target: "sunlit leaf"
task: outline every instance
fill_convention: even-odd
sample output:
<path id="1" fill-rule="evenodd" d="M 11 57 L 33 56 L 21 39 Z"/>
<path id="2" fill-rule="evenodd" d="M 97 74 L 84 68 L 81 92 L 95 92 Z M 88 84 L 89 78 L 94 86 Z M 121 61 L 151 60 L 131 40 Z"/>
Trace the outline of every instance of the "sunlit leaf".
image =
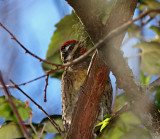
<path id="1" fill-rule="evenodd" d="M 140 74 L 140 82 L 147 85 L 149 84 L 151 77 L 152 76 L 146 75 L 142 72 Z"/>
<path id="2" fill-rule="evenodd" d="M 160 43 L 158 42 L 141 42 L 137 44 L 133 47 L 137 47 L 141 48 L 142 52 L 141 58 L 142 57 L 141 65 L 141 69 L 144 73 L 148 73 L 150 75 L 160 75 Z"/>
<path id="3" fill-rule="evenodd" d="M 20 138 L 24 137 L 23 133 L 22 133 L 20 128 L 19 128 L 18 124 L 12 123 L 7 124 L 3 125 L 0 129 L 0 139 L 7 139 Z"/>
<path id="4" fill-rule="evenodd" d="M 111 118 L 107 118 L 101 122 L 97 125 L 95 126 L 99 128 L 100 128 L 100 132 L 102 132 L 102 130 L 108 126 Z M 96 128 L 96 130 L 97 130 L 97 129 Z"/>
<path id="5" fill-rule="evenodd" d="M 16 122 L 17 121 L 12 109 L 9 104 L 6 100 L 7 99 L 3 96 L 1 97 L 0 98 L 0 105 L 1 103 L 0 108 L 0 117 L 2 117 L 6 120 L 4 121 L 12 121 Z M 13 97 L 12 98 L 12 99 L 14 103 L 15 104 L 18 111 L 23 121 L 27 120 L 29 117 L 29 113 L 25 108 L 25 103 L 21 102 L 23 101 L 17 100 Z"/>

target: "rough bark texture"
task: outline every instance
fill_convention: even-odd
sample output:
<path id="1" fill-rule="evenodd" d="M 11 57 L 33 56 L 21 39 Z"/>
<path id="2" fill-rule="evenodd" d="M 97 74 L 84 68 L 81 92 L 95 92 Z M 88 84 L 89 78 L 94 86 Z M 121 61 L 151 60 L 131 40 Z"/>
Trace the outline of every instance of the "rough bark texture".
<path id="1" fill-rule="evenodd" d="M 149 101 L 148 92 L 145 88 L 141 87 L 134 79 L 133 74 L 126 61 L 123 57 L 123 53 L 120 49 L 121 43 L 124 37 L 125 32 L 116 36 L 108 42 L 104 43 L 103 47 L 100 48 L 98 52 L 100 57 L 101 57 L 111 70 L 115 76 L 117 80 L 117 84 L 119 88 L 123 88 L 127 96 L 132 100 L 136 101 L 134 108 L 135 112 L 141 117 L 143 123 L 149 130 L 153 138 L 160 138 L 159 133 L 160 129 L 159 128 L 159 119 L 160 115 L 157 108 Z M 85 27 L 88 33 L 94 42 L 96 42 L 99 40 L 112 30 L 121 25 L 127 21 L 132 19 L 138 0 L 114 0 L 114 4 L 109 16 L 108 17 L 105 25 L 102 24 L 102 19 L 104 15 L 103 14 L 107 7 L 106 8 L 105 0 L 75 0 L 77 1 L 70 0 L 66 0 L 73 8 L 81 20 Z M 73 123 L 74 126 L 71 125 L 71 129 L 68 134 L 68 139 L 72 134 L 77 135 L 72 132 L 73 127 L 74 128 L 78 129 L 83 127 L 79 127 L 82 121 L 74 120 Z M 76 115 L 83 117 L 85 117 L 85 113 L 78 113 L 78 110 L 74 117 L 76 120 Z M 77 110 L 84 102 L 79 101 L 78 103 Z M 84 96 L 80 99 L 83 100 L 86 96 Z M 77 124 L 77 128 L 75 127 L 74 122 Z M 90 115 L 95 116 L 93 112 Z M 88 108 L 84 106 L 85 110 Z M 99 71 L 95 68 L 96 72 Z M 83 129 L 82 132 L 86 132 Z M 86 138 L 90 138 L 87 135 Z M 95 65 L 98 63 L 94 63 Z M 87 78 L 90 78 L 91 74 L 90 76 Z M 86 91 L 90 91 L 89 89 Z M 85 123 L 88 124 L 88 122 Z"/>
<path id="2" fill-rule="evenodd" d="M 74 113 L 71 126 L 69 130 L 66 138 L 71 139 L 82 139 L 91 138 L 91 137 L 93 130 L 94 125 L 97 119 L 98 114 L 99 110 L 99 103 L 101 100 L 103 91 L 107 80 L 109 76 L 109 69 L 107 68 L 105 63 L 98 57 L 97 52 L 93 58 L 92 63 L 96 63 L 97 64 L 92 64 L 89 71 L 86 79 L 84 83 L 83 88 L 81 88 L 80 93 L 81 94 L 78 101 L 78 105 L 77 108 Z"/>

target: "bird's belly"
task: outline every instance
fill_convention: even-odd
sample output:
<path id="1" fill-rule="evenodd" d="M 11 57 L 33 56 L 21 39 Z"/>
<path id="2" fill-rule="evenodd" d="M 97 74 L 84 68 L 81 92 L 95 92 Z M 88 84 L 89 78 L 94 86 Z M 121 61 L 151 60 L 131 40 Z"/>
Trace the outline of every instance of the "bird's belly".
<path id="1" fill-rule="evenodd" d="M 69 125 L 71 122 L 72 115 L 74 111 L 75 106 L 76 108 L 76 102 L 77 104 L 79 94 L 78 93 L 80 89 L 80 88 L 83 84 L 87 73 L 87 70 L 82 70 L 84 71 L 72 72 L 66 72 L 63 74 L 61 86 L 61 93 L 62 109 L 63 119 L 65 123 L 63 124 L 65 125 Z"/>

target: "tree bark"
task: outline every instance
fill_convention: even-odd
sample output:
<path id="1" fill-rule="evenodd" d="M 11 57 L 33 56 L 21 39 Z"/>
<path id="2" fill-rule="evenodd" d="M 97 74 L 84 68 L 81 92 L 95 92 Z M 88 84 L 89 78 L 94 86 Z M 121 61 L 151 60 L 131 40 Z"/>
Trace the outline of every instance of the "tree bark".
<path id="1" fill-rule="evenodd" d="M 109 69 L 107 68 L 105 63 L 98 57 L 97 52 L 93 57 L 91 66 L 90 66 L 88 74 L 83 86 L 80 91 L 80 95 L 78 101 L 77 108 L 74 113 L 71 126 L 67 134 L 66 138 L 69 139 L 86 139 L 91 138 L 91 137 L 93 130 L 94 125 L 97 120 L 97 116 L 99 112 L 99 103 L 100 103 L 106 82 L 109 77 Z"/>

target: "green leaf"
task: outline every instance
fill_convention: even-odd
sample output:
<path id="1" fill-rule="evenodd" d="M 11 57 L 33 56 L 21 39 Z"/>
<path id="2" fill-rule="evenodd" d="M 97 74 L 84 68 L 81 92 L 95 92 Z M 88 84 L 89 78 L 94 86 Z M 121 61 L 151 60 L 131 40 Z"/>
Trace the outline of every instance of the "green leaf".
<path id="1" fill-rule="evenodd" d="M 56 134 L 54 137 L 54 139 L 62 139 L 61 135 L 60 134 Z"/>
<path id="2" fill-rule="evenodd" d="M 160 2 L 159 2 L 156 0 L 142 0 L 142 3 L 141 1 L 138 7 L 139 10 L 143 11 L 147 9 L 158 9 L 160 6 Z M 148 14 L 150 15 L 149 16 L 153 18 L 160 13 L 153 12 Z"/>
<path id="3" fill-rule="evenodd" d="M 140 82 L 144 84 L 149 85 L 149 84 L 151 77 L 152 76 L 147 75 L 149 76 L 145 75 L 141 70 L 140 77 Z"/>
<path id="4" fill-rule="evenodd" d="M 152 26 L 148 27 L 156 33 L 156 39 L 153 41 L 159 41 L 160 43 L 160 27 L 154 26 Z"/>
<path id="5" fill-rule="evenodd" d="M 19 128 L 18 124 L 12 123 L 7 124 L 3 125 L 0 129 L 0 139 L 7 139 L 20 138 L 24 137 L 23 133 L 22 133 L 20 128 Z"/>
<path id="6" fill-rule="evenodd" d="M 157 76 L 160 75 L 160 43 L 158 42 L 141 42 L 132 47 L 139 47 L 142 51 L 142 56 L 141 54 L 142 59 L 141 64 L 141 69 L 144 73 L 148 73 L 149 75 L 153 75 Z"/>
<path id="7" fill-rule="evenodd" d="M 139 38 L 141 35 L 141 30 L 139 26 L 135 24 L 132 24 L 128 29 L 128 33 L 129 37 L 135 37 Z"/>
<path id="8" fill-rule="evenodd" d="M 145 129 L 142 125 L 141 121 L 140 121 L 139 117 L 138 117 L 133 113 L 129 111 L 127 112 L 122 113 L 119 117 L 115 119 L 110 123 L 109 128 L 106 129 L 108 130 L 104 130 L 103 136 L 104 138 L 113 139 L 126 139 L 123 137 L 126 137 L 130 139 L 131 138 L 142 139 L 139 137 L 143 137 L 144 136 L 148 138 L 146 139 L 150 139 L 149 133 Z M 134 134 L 135 132 L 133 131 L 137 130 L 138 128 L 141 132 L 137 133 L 139 134 Z M 141 124 L 141 128 L 140 126 Z"/>
<path id="9" fill-rule="evenodd" d="M 132 138 L 141 139 L 140 137 L 146 137 L 146 139 L 150 139 L 149 133 L 146 130 L 142 125 L 142 123 L 138 116 L 136 116 L 132 111 L 128 111 L 123 113 L 122 114 L 111 121 L 105 130 L 103 128 L 103 132 L 101 136 L 100 134 L 98 137 L 102 136 L 102 138 L 113 139 L 128 139 Z M 116 100 L 116 109 L 119 110 L 128 100 L 125 96 L 124 92 L 123 94 L 119 95 Z M 139 133 L 135 134 L 135 132 L 136 131 Z M 139 129 L 142 132 L 138 132 Z M 106 124 L 108 124 L 107 122 L 106 120 Z M 104 126 L 105 128 L 105 125 Z"/>
<path id="10" fill-rule="evenodd" d="M 46 57 L 46 60 L 55 63 L 60 64 L 62 63 L 60 57 L 60 48 L 64 42 L 68 41 L 69 40 L 73 40 L 84 41 L 88 36 L 89 35 L 85 32 L 84 28 L 76 14 L 73 11 L 71 15 L 66 15 L 59 23 L 55 25 L 56 29 L 56 30 L 53 35 L 51 39 L 51 41 L 49 45 Z M 44 70 L 46 71 L 52 69 L 53 67 L 53 66 L 43 63 L 42 65 Z M 59 78 L 61 78 L 61 73 L 62 75 L 63 70 L 57 72 L 52 76 Z M 88 48 L 92 47 L 92 44 L 90 40 L 87 45 L 84 45 Z"/>
<path id="11" fill-rule="evenodd" d="M 17 121 L 12 109 L 9 104 L 6 100 L 7 99 L 3 96 L 1 97 L 0 98 L 0 117 L 2 117 L 6 120 L 4 121 L 12 121 L 17 122 Z M 22 102 L 22 101 L 15 99 L 17 98 L 12 97 L 12 99 L 14 103 L 15 104 L 18 111 L 23 121 L 27 120 L 29 117 L 29 112 L 28 112 L 26 108 L 25 110 L 25 103 Z"/>
<path id="12" fill-rule="evenodd" d="M 55 127 L 53 125 L 48 119 L 49 118 L 44 118 L 46 119 L 43 119 L 41 123 L 45 122 L 46 124 L 45 131 L 48 133 L 59 133 Z M 51 116 L 52 118 L 52 120 L 53 118 L 55 122 L 60 126 L 61 130 L 64 130 L 62 119 L 62 116 L 60 115 L 55 115 Z"/>
<path id="13" fill-rule="evenodd" d="M 144 10 L 144 8 L 152 9 L 156 9 L 160 7 L 160 2 L 159 2 L 155 0 L 144 0 L 139 4 L 138 8 L 141 10 Z"/>
<path id="14" fill-rule="evenodd" d="M 107 118 L 101 122 L 97 125 L 96 126 L 96 130 L 97 132 L 97 127 L 100 128 L 100 132 L 102 132 L 109 124 L 111 118 Z"/>

